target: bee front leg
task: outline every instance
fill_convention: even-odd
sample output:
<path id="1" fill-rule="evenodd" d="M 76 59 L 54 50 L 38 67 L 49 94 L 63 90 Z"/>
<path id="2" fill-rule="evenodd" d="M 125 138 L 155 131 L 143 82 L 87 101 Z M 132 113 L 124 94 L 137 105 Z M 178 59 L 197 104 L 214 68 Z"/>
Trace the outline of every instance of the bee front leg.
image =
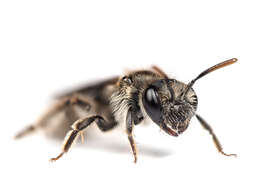
<path id="1" fill-rule="evenodd" d="M 163 77 L 167 79 L 169 78 L 165 72 L 163 70 L 162 72 L 162 68 L 161 70 L 158 66 L 152 66 L 153 71 L 154 70 Z"/>
<path id="2" fill-rule="evenodd" d="M 218 151 L 222 154 L 226 156 L 238 156 L 235 154 L 228 154 L 224 152 L 222 147 L 217 137 L 213 131 L 211 127 L 201 116 L 197 115 L 196 116 L 196 117 L 203 127 L 205 129 L 210 133 L 213 139 L 215 145 Z"/>
<path id="3" fill-rule="evenodd" d="M 131 147 L 134 157 L 134 163 L 138 162 L 137 161 L 137 151 L 135 142 L 133 136 L 132 132 L 133 130 L 134 123 L 133 116 L 133 112 L 131 108 L 130 108 L 127 114 L 126 121 L 126 130 L 128 137 L 128 139 L 130 143 Z"/>

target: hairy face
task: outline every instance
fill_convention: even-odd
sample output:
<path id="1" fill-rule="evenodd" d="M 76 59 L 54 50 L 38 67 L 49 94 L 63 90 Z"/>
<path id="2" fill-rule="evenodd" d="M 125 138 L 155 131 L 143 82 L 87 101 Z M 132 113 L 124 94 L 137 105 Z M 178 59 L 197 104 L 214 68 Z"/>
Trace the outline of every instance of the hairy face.
<path id="1" fill-rule="evenodd" d="M 197 97 L 192 88 L 185 94 L 186 87 L 187 85 L 183 83 L 173 79 L 165 79 L 156 81 L 152 84 L 145 90 L 142 98 L 144 107 L 147 113 L 152 120 L 161 127 L 164 131 L 173 136 L 177 136 L 186 130 L 189 124 L 190 120 L 195 114 L 197 107 Z"/>

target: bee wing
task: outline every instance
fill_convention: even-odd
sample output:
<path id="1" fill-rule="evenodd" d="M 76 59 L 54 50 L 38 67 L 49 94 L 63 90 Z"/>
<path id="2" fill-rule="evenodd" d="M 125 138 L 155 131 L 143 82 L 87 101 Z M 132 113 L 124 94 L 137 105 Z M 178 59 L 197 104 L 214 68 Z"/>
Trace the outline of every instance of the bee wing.
<path id="1" fill-rule="evenodd" d="M 96 96 L 99 94 L 101 94 L 101 91 L 105 89 L 104 88 L 110 85 L 115 85 L 120 77 L 116 76 L 114 77 L 100 81 L 96 81 L 86 85 L 84 85 L 77 87 L 71 88 L 73 89 L 63 90 L 62 92 L 58 93 L 55 95 L 54 96 L 55 99 L 60 99 L 64 97 L 69 96 L 76 93 L 92 97 Z"/>

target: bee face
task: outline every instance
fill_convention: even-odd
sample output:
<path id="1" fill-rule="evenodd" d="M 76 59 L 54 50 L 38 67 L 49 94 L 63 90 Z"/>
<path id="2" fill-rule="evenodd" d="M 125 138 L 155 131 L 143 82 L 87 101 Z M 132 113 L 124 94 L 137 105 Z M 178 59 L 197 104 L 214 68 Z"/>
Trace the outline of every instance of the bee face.
<path id="1" fill-rule="evenodd" d="M 156 81 L 149 86 L 144 92 L 142 100 L 145 110 L 151 119 L 164 130 L 164 131 L 173 136 L 177 136 L 186 130 L 189 124 L 190 120 L 195 114 L 197 107 L 197 97 L 192 88 L 186 94 L 184 93 L 186 89 L 187 85 L 183 83 L 173 79 L 164 79 Z"/>

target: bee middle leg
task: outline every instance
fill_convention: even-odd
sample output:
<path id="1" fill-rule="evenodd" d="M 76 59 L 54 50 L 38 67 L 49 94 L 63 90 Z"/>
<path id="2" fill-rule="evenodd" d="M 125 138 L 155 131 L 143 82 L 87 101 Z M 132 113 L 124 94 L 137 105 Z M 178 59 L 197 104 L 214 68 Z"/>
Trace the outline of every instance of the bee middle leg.
<path id="1" fill-rule="evenodd" d="M 62 157 L 64 154 L 68 152 L 71 147 L 72 144 L 83 131 L 95 121 L 100 130 L 104 132 L 109 130 L 113 128 L 116 124 L 116 121 L 106 122 L 102 116 L 98 115 L 95 115 L 93 116 L 86 118 L 77 120 L 71 127 L 72 128 L 67 134 L 64 141 L 61 153 L 56 157 L 55 158 L 51 158 L 50 161 L 55 161 Z"/>
<path id="2" fill-rule="evenodd" d="M 213 131 L 211 127 L 201 116 L 197 115 L 196 116 L 196 117 L 203 127 L 205 129 L 210 133 L 213 139 L 215 145 L 218 151 L 222 154 L 226 156 L 238 156 L 235 154 L 228 154 L 224 152 L 222 147 L 217 137 Z"/>

